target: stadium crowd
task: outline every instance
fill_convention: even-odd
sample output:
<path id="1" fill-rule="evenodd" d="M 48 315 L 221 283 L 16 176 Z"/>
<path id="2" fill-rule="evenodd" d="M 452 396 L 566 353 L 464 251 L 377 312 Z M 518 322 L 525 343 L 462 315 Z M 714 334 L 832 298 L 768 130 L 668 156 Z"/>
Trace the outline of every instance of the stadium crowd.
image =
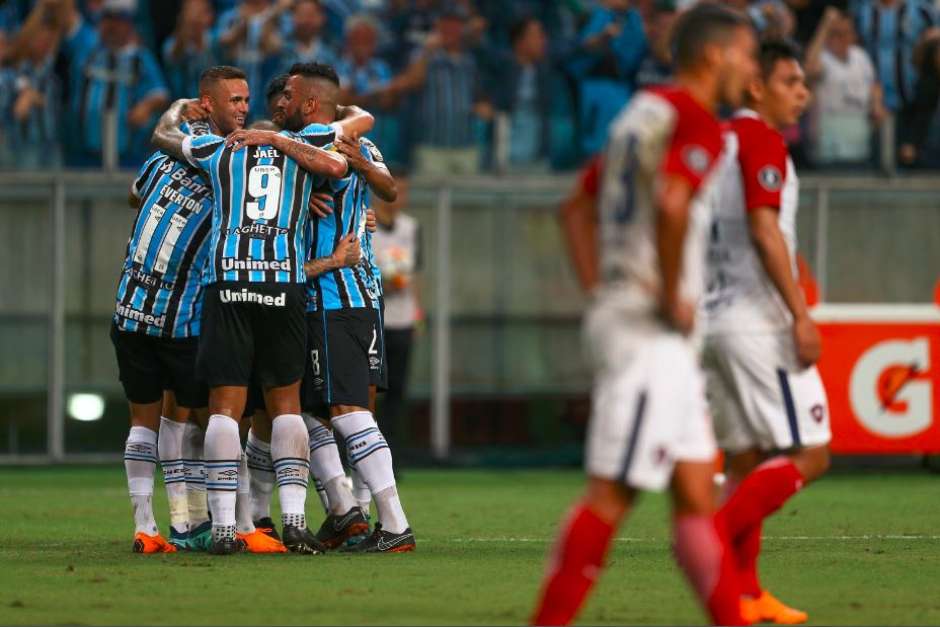
<path id="1" fill-rule="evenodd" d="M 0 168 L 99 167 L 106 163 L 135 169 L 149 152 L 149 137 L 159 115 L 173 99 L 194 95 L 199 74 L 209 66 L 225 62 L 246 70 L 252 95 L 250 121 L 266 117 L 264 93 L 269 81 L 296 62 L 318 60 L 335 66 L 341 78 L 345 103 L 362 105 L 377 115 L 373 135 L 391 165 L 429 174 L 474 173 L 483 170 L 543 171 L 572 168 L 601 148 L 609 122 L 639 87 L 670 81 L 669 33 L 678 11 L 692 0 L 173 0 L 8 0 L 0 3 Z M 800 125 L 791 129 L 787 138 L 800 167 L 864 168 L 875 164 L 880 138 L 895 136 L 897 163 L 909 167 L 940 167 L 940 36 L 937 7 L 928 0 L 729 0 L 729 4 L 748 11 L 762 33 L 790 36 L 803 46 L 816 98 Z M 877 132 L 884 123 L 896 126 L 893 135 Z"/>

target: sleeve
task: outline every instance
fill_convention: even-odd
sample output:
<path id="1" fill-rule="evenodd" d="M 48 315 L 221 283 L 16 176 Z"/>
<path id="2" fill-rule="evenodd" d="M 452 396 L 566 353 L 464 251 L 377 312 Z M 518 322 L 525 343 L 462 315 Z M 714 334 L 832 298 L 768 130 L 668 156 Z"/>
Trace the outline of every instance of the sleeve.
<path id="1" fill-rule="evenodd" d="M 736 129 L 739 141 L 738 161 L 740 165 L 744 197 L 745 211 L 750 212 L 762 207 L 767 207 L 780 210 L 781 202 L 781 195 L 784 185 L 787 168 L 787 149 L 782 137 L 771 129 L 759 126 L 754 122 L 750 122 L 745 125 L 741 125 Z"/>
<path id="2" fill-rule="evenodd" d="M 584 168 L 579 176 L 578 184 L 581 192 L 586 195 L 592 198 L 597 198 L 599 194 L 601 172 L 602 170 L 602 165 L 600 156 L 595 156 Z"/>
<path id="3" fill-rule="evenodd" d="M 141 70 L 135 90 L 135 100 L 139 102 L 151 96 L 160 96 L 169 97 L 169 91 L 159 66 L 155 57 L 149 50 L 141 49 L 139 53 L 141 56 Z"/>
<path id="4" fill-rule="evenodd" d="M 693 114 L 677 108 L 676 121 L 667 145 L 660 170 L 661 174 L 677 176 L 686 180 L 694 190 L 698 189 L 714 165 L 721 150 L 722 145 L 721 130 L 716 120 L 708 118 L 706 114 Z"/>
<path id="5" fill-rule="evenodd" d="M 206 171 L 208 170 L 210 160 L 217 150 L 225 147 L 224 138 L 216 135 L 208 134 L 199 136 L 188 136 L 184 139 L 182 149 L 187 161 L 194 167 Z"/>
<path id="6" fill-rule="evenodd" d="M 384 161 L 384 157 L 375 144 L 370 140 L 366 138 L 360 138 L 360 151 L 365 158 L 378 167 L 388 169 Z"/>
<path id="7" fill-rule="evenodd" d="M 282 131 L 281 134 L 292 138 L 301 140 L 313 146 L 325 149 L 331 149 L 335 139 L 335 131 L 328 126 L 319 124 L 311 124 L 299 132 L 293 133 L 286 131 Z"/>

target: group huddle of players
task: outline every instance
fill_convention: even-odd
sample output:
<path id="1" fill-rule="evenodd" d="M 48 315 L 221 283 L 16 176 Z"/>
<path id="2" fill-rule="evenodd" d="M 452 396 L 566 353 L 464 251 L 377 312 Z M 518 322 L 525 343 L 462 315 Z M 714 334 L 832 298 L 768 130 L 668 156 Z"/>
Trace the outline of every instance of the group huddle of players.
<path id="1" fill-rule="evenodd" d="M 798 284 L 796 258 L 797 177 L 780 130 L 796 125 L 808 102 L 809 92 L 796 47 L 785 41 L 759 41 L 749 20 L 729 8 L 703 1 L 680 16 L 674 29 L 675 84 L 638 93 L 613 122 L 604 155 L 589 166 L 562 211 L 567 241 L 581 284 L 594 295 L 585 318 L 585 338 L 595 371 L 586 453 L 587 491 L 563 523 L 531 622 L 538 625 L 563 625 L 573 620 L 602 568 L 613 534 L 634 506 L 636 491 L 671 489 L 673 506 L 673 545 L 677 561 L 714 625 L 740 625 L 767 621 L 791 625 L 807 621 L 807 613 L 784 605 L 761 585 L 757 568 L 763 521 L 806 484 L 819 478 L 828 469 L 830 433 L 827 398 L 815 364 L 820 354 L 820 339 Z M 718 446 L 726 452 L 726 482 L 718 499 L 713 479 Z M 722 124 L 715 113 L 722 107 L 733 114 Z"/>
<path id="2" fill-rule="evenodd" d="M 132 420 L 124 457 L 135 522 L 134 552 L 151 553 L 200 550 L 215 554 L 296 552 L 314 555 L 333 549 L 355 552 L 401 552 L 414 550 L 416 543 L 398 496 L 389 448 L 373 417 L 375 392 L 385 386 L 382 285 L 371 244 L 370 193 L 394 201 L 397 189 L 377 147 L 362 136 L 375 122 L 367 111 L 338 105 L 339 80 L 330 65 L 308 63 L 296 65 L 269 90 L 272 118 L 265 128 L 244 129 L 250 98 L 245 73 L 231 66 L 210 67 L 201 76 L 198 99 L 177 101 L 161 118 L 152 138 L 157 151 L 145 162 L 132 186 L 131 205 L 138 209 L 121 274 L 111 335 Z M 160 535 L 151 506 L 156 462 L 163 468 L 170 510 L 170 538 Z M 316 535 L 307 528 L 305 502 L 311 472 L 327 514 Z M 270 517 L 270 499 L 276 485 L 282 513 L 280 532 Z M 342 438 L 353 483 L 349 483 L 334 433 Z M 374 501 L 378 519 L 370 534 L 370 506 Z"/>

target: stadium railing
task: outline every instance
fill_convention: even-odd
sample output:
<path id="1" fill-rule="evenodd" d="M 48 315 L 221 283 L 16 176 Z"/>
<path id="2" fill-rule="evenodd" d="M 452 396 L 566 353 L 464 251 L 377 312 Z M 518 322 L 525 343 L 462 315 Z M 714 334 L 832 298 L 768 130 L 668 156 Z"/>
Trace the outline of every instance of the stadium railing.
<path id="1" fill-rule="evenodd" d="M 571 437 L 549 423 L 557 413 L 556 401 L 583 398 L 590 386 L 579 342 L 579 317 L 585 301 L 574 282 L 556 220 L 557 205 L 574 180 L 569 176 L 516 178 L 414 179 L 409 210 L 422 224 L 424 259 L 422 282 L 428 329 L 418 335 L 412 361 L 412 396 L 418 400 L 413 427 L 422 448 L 438 459 L 452 458 L 456 449 L 494 442 L 510 444 L 539 431 L 540 437 Z M 113 460 L 127 424 L 108 333 L 115 286 L 133 215 L 126 202 L 130 173 L 22 173 L 0 174 L 0 286 L 0 463 Z M 815 272 L 823 301 L 834 303 L 931 303 L 940 263 L 940 181 L 928 178 L 803 177 L 798 228 L 801 252 Z M 522 416 L 528 424 L 505 426 L 492 413 L 493 402 L 510 407 L 542 400 L 548 416 Z"/>

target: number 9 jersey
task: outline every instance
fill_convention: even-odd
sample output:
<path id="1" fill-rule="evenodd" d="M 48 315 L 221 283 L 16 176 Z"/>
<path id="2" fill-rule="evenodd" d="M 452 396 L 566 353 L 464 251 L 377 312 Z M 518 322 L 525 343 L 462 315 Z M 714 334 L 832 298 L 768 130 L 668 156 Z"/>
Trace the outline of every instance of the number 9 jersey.
<path id="1" fill-rule="evenodd" d="M 612 123 L 610 139 L 605 153 L 599 205 L 600 282 L 598 301 L 640 316 L 654 314 L 657 309 L 661 280 L 656 249 L 657 188 L 665 177 L 676 176 L 685 179 L 692 188 L 693 194 L 683 256 L 680 288 L 682 297 L 695 302 L 703 291 L 705 252 L 708 223 L 708 209 L 699 192 L 710 173 L 722 148 L 721 128 L 713 114 L 702 107 L 685 91 L 675 88 L 660 88 L 639 93 Z"/>
<path id="2" fill-rule="evenodd" d="M 249 147 L 235 150 L 225 145 L 225 138 L 215 135 L 197 137 L 190 136 L 184 141 L 183 150 L 188 161 L 195 167 L 207 173 L 213 189 L 214 199 L 211 245 L 212 255 L 206 271 L 205 283 L 228 282 L 273 283 L 303 283 L 307 280 L 302 266 L 306 257 L 306 228 L 310 195 L 314 186 L 322 185 L 325 179 L 304 170 L 294 161 L 271 146 Z M 326 125 L 308 125 L 299 135 L 284 130 L 281 134 L 304 141 L 318 147 L 326 147 L 334 141 L 335 133 Z"/>

